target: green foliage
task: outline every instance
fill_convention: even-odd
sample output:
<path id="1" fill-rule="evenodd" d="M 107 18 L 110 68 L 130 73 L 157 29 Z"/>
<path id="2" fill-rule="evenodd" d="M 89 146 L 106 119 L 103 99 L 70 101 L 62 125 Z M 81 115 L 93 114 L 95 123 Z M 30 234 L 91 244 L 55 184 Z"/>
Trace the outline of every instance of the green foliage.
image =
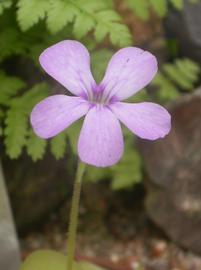
<path id="1" fill-rule="evenodd" d="M 77 144 L 78 138 L 82 125 L 83 120 L 82 119 L 78 121 L 77 121 L 70 126 L 67 130 L 67 134 L 70 144 L 72 152 L 76 155 L 77 153 Z"/>
<path id="2" fill-rule="evenodd" d="M 28 257 L 22 264 L 20 268 L 20 270 L 53 270 L 57 269 L 58 270 L 67 270 L 66 266 L 67 260 L 66 256 L 57 252 L 50 250 L 39 250 L 34 252 L 30 255 Z M 78 262 L 74 262 L 73 269 L 74 270 L 104 270 L 104 269 L 85 261 L 80 261 Z"/>
<path id="3" fill-rule="evenodd" d="M 47 141 L 43 139 L 42 139 L 35 135 L 35 134 L 31 129 L 30 134 L 26 142 L 28 156 L 29 154 L 30 158 L 31 156 L 33 161 L 38 161 L 36 160 L 42 159 L 46 149 Z"/>
<path id="4" fill-rule="evenodd" d="M 107 0 L 98 1 L 90 0 L 79 0 L 75 1 L 71 0 L 66 1 L 64 0 L 56 0 L 58 1 L 50 0 L 19 0 L 17 4 L 17 20 L 22 31 L 26 31 L 41 20 L 46 20 L 47 26 L 51 33 L 56 33 L 64 28 L 67 24 L 73 24 L 73 33 L 76 38 L 82 38 L 93 29 L 95 32 L 95 37 L 97 41 L 101 41 L 108 33 L 112 44 L 120 46 L 126 46 L 131 44 L 131 35 L 126 25 L 122 23 L 122 20 L 118 13 L 112 7 L 111 1 Z"/>
<path id="5" fill-rule="evenodd" d="M 102 80 L 106 70 L 107 65 L 109 61 L 113 54 L 113 51 L 106 49 L 101 49 L 99 50 L 93 51 L 91 54 L 91 60 L 92 72 L 95 79 L 97 83 L 101 81 Z"/>
<path id="6" fill-rule="evenodd" d="M 53 138 L 51 141 L 51 151 L 53 155 L 54 155 L 57 160 L 61 159 L 64 155 L 67 149 L 67 137 L 65 132 L 63 132 Z"/>
<path id="7" fill-rule="evenodd" d="M 130 132 L 125 138 L 125 153 L 119 163 L 111 168 L 112 174 L 112 181 L 111 186 L 113 190 L 116 190 L 129 188 L 133 186 L 134 184 L 139 183 L 142 179 L 142 178 L 141 157 L 137 150 L 136 150 L 134 142 L 134 136 Z"/>
<path id="8" fill-rule="evenodd" d="M 152 85 L 157 86 L 158 90 L 157 95 L 160 100 L 164 102 L 175 99 L 180 95 L 182 91 L 192 91 L 194 88 L 195 83 L 198 81 L 200 73 L 200 68 L 198 64 L 193 61 L 189 59 L 183 58 L 185 59 L 178 59 L 172 64 L 164 64 L 161 71 L 159 72 L 158 73 L 152 82 Z"/>
<path id="9" fill-rule="evenodd" d="M 10 8 L 12 4 L 12 0 L 1 0 L 0 3 L 0 16 L 2 14 L 4 10 Z"/>
<path id="10" fill-rule="evenodd" d="M 26 145 L 28 154 L 35 160 L 42 157 L 44 150 L 45 144 L 42 140 L 35 136 L 33 136 L 29 129 L 29 116 L 32 109 L 35 104 L 48 95 L 48 86 L 44 83 L 39 83 L 41 84 L 36 84 L 33 88 L 26 92 L 21 96 L 13 98 L 10 100 L 5 118 L 5 127 L 4 131 L 6 150 L 7 154 L 12 158 L 17 158 L 21 153 L 24 146 Z M 33 146 L 34 143 L 35 149 Z"/>
<path id="11" fill-rule="evenodd" d="M 166 0 L 126 0 L 128 6 L 140 19 L 145 20 L 145 21 L 149 19 L 150 15 L 150 11 L 153 10 L 159 17 L 163 17 L 167 15 L 168 11 L 168 1 Z M 178 10 L 182 10 L 184 2 L 184 0 L 170 0 L 170 2 L 174 8 Z M 191 3 L 194 4 L 198 2 L 200 0 L 187 0 Z"/>
<path id="12" fill-rule="evenodd" d="M 6 76 L 5 73 L 1 72 L 0 73 L 0 105 L 2 105 L 7 106 L 9 103 L 12 97 L 16 95 L 18 92 L 20 90 L 26 86 L 25 82 L 20 79 L 21 78 L 10 76 Z"/>
<path id="13" fill-rule="evenodd" d="M 39 20 L 41 20 L 45 18 L 46 12 L 49 6 L 49 1 L 47 0 L 19 0 L 17 6 L 18 7 L 17 14 L 17 18 L 20 26 L 23 32 L 27 30 L 35 24 L 39 22 Z"/>
<path id="14" fill-rule="evenodd" d="M 101 42 L 108 36 L 113 45 L 122 46 L 128 46 L 132 41 L 130 33 L 127 27 L 122 21 L 121 17 L 114 8 L 112 0 L 95 1 L 91 0 L 42 0 L 0 0 L 0 65 L 18 55 L 23 60 L 28 58 L 38 65 L 38 57 L 43 49 L 63 39 L 81 39 L 91 49 L 97 46 L 91 33 L 93 32 L 96 42 Z M 34 161 L 43 158 L 47 147 L 47 141 L 39 138 L 34 134 L 29 124 L 29 116 L 34 105 L 48 95 L 48 85 L 43 83 L 37 83 L 31 88 L 20 78 L 0 72 L 0 135 L 3 139 L 7 154 L 12 158 L 18 158 L 24 149 Z M 125 131 L 125 152 L 121 161 L 111 168 L 101 169 L 88 166 L 85 179 L 92 182 L 104 179 L 111 179 L 111 185 L 114 190 L 130 187 L 141 180 L 142 176 L 140 157 L 136 149 L 133 134 Z M 200 68 L 196 63 L 187 59 L 180 59 L 171 64 L 165 64 L 151 84 L 158 89 L 156 98 L 165 103 L 178 97 L 182 92 L 191 91 L 198 79 Z M 77 155 L 77 142 L 83 119 L 81 119 L 62 133 L 50 140 L 50 150 L 57 160 L 62 158 L 70 145 L 71 152 Z M 132 10 L 140 17 L 145 20 L 149 19 L 150 9 L 154 10 L 160 17 L 164 17 L 168 10 L 166 0 L 125 0 Z M 95 79 L 99 82 L 103 78 L 107 64 L 113 53 L 113 50 L 101 49 L 92 52 L 92 68 Z M 132 102 L 149 101 L 151 98 L 145 88 L 128 101 Z M 182 8 L 183 1 L 172 1 L 172 5 L 178 10 Z"/>

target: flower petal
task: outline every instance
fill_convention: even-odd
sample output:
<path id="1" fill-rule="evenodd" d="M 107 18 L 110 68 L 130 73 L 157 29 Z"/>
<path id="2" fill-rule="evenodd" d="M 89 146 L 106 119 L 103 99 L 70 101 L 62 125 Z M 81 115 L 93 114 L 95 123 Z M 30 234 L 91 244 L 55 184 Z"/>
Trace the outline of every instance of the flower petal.
<path id="1" fill-rule="evenodd" d="M 34 131 L 39 137 L 47 139 L 52 137 L 56 135 L 62 131 L 75 121 L 82 117 L 82 116 L 86 114 L 90 106 L 90 104 L 81 98 L 77 97 L 71 97 L 64 95 L 55 95 L 47 98 L 43 100 L 34 107 L 31 114 L 31 123 L 33 127 Z"/>
<path id="2" fill-rule="evenodd" d="M 85 118 L 83 126 L 80 135 L 78 143 L 78 151 L 80 159 L 84 162 L 98 167 L 105 167 L 110 166 L 118 162 L 122 155 L 124 146 L 123 143 L 123 137 L 120 124 L 118 120 L 114 114 L 105 106 L 97 105 L 90 109 Z"/>
<path id="3" fill-rule="evenodd" d="M 90 58 L 88 50 L 80 42 L 76 41 L 69 40 L 65 40 L 58 43 L 46 49 L 40 56 L 39 60 L 41 65 L 46 72 L 55 79 L 59 82 L 71 92 L 78 96 L 82 96 L 91 95 L 93 85 L 96 85 L 90 70 Z"/>
<path id="4" fill-rule="evenodd" d="M 100 85 L 104 89 L 104 93 L 105 99 L 109 100 L 110 98 L 114 97 L 118 100 L 122 100 L 127 98 L 131 96 L 144 87 L 152 80 L 157 71 L 157 61 L 154 55 L 150 53 L 139 48 L 133 47 L 127 47 L 119 50 L 111 59 L 109 63 L 104 77 Z"/>
<path id="5" fill-rule="evenodd" d="M 125 125 L 129 129 L 134 133 L 143 139 L 154 140 L 161 138 L 168 134 L 171 128 L 171 117 L 167 110 L 161 106 L 157 104 L 149 102 L 145 102 L 136 104 L 131 104 L 119 102 L 110 105 L 112 110 L 116 115 Z"/>

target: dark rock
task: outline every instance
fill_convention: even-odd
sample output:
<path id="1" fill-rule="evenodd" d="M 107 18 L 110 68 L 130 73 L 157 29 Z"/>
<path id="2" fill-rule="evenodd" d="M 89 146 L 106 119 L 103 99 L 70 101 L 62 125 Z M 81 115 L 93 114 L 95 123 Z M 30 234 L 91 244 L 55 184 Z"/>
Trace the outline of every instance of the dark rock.
<path id="1" fill-rule="evenodd" d="M 3 164 L 8 190 L 10 197 L 14 216 L 19 233 L 23 232 L 38 225 L 51 215 L 51 213 L 54 213 L 58 206 L 65 201 L 67 201 L 71 194 L 74 175 L 72 160 L 66 156 L 62 159 L 58 161 L 50 154 L 47 153 L 42 161 L 33 162 L 25 153 L 17 160 L 10 160 L 4 156 L 3 160 Z"/>
<path id="2" fill-rule="evenodd" d="M 169 12 L 168 16 L 165 21 L 165 27 L 168 38 L 176 38 L 177 41 L 179 41 L 179 44 L 184 55 L 189 57 L 201 63 L 201 26 L 200 28 L 201 22 L 201 1 L 196 2 L 198 3 L 193 4 L 188 0 L 184 0 L 184 7 L 182 11 L 178 11 L 173 9 Z"/>
<path id="3" fill-rule="evenodd" d="M 16 235 L 15 228 L 11 212 L 9 200 L 7 193 L 6 187 L 5 186 L 4 179 L 1 167 L 1 163 L 0 166 L 0 269 L 13 270 L 19 269 L 18 268 L 20 264 L 20 254 L 18 242 Z"/>
<path id="4" fill-rule="evenodd" d="M 181 245 L 201 254 L 201 163 L 201 87 L 191 95 L 186 96 L 174 104 L 170 109 L 172 117 L 172 129 L 169 135 L 165 138 L 154 142 L 146 141 L 140 141 L 138 145 L 144 159 L 146 169 L 148 174 L 146 208 L 151 219 L 161 227 L 167 234 L 171 238 Z"/>

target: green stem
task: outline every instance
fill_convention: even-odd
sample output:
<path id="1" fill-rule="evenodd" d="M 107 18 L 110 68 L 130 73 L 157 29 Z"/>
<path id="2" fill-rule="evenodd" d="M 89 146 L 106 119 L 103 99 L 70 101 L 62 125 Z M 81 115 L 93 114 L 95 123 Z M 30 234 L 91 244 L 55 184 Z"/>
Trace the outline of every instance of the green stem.
<path id="1" fill-rule="evenodd" d="M 78 164 L 76 176 L 74 186 L 72 201 L 71 211 L 70 216 L 70 220 L 68 234 L 68 238 L 67 257 L 67 270 L 72 270 L 74 258 L 76 242 L 76 237 L 78 220 L 79 202 L 80 200 L 81 186 L 83 175 L 87 164 L 80 162 Z"/>

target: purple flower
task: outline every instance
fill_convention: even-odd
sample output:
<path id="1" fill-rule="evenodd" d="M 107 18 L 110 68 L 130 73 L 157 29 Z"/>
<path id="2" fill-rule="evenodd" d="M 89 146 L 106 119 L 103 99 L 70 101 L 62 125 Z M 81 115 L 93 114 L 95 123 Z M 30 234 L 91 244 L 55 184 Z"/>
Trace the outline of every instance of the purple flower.
<path id="1" fill-rule="evenodd" d="M 151 53 L 135 47 L 131 47 L 120 49 L 111 59 L 109 63 L 104 77 L 100 84 L 97 85 L 90 71 L 90 57 L 86 48 L 79 42 L 70 40 L 66 40 L 58 43 L 46 49 L 40 56 L 40 64 L 47 73 L 59 82 L 76 96 L 56 95 L 50 96 L 39 103 L 35 106 L 31 114 L 31 123 L 35 132 L 39 137 L 47 139 L 56 135 L 68 127 L 77 120 L 86 114 L 80 134 L 78 142 L 78 153 L 81 160 L 86 163 L 99 167 L 105 167 L 110 166 L 118 162 L 123 153 L 124 145 L 122 132 L 119 120 L 132 132 L 143 139 L 156 140 L 154 139 L 162 138 L 169 133 L 171 126 L 171 118 L 169 113 L 162 106 L 149 102 L 137 103 L 133 104 L 121 102 L 121 101 L 130 97 L 148 84 L 153 78 L 157 71 L 157 60 Z"/>

